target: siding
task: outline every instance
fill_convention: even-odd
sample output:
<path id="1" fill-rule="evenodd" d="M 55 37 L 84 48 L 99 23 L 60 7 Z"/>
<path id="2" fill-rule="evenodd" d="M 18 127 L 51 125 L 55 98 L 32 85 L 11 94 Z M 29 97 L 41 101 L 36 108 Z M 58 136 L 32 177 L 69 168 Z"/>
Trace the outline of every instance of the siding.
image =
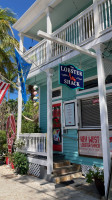
<path id="1" fill-rule="evenodd" d="M 78 153 L 78 131 L 73 129 L 71 130 L 68 129 L 67 133 L 63 135 L 63 152 L 65 156 L 66 159 L 70 160 L 70 162 L 75 163 L 86 165 L 92 165 L 94 164 L 98 166 L 102 166 L 102 159 L 79 156 Z M 41 94 L 40 103 L 40 127 L 42 132 L 47 132 L 47 87 L 45 86 L 41 86 L 40 89 L 40 96 Z M 76 98 L 76 90 L 73 90 L 66 86 L 62 85 L 62 99 L 58 99 L 55 101 L 62 100 L 62 102 L 72 100 Z M 85 74 L 85 78 L 87 78 L 91 76 L 97 75 L 96 68 L 92 68 L 92 69 L 86 71 Z M 53 88 L 59 87 L 61 86 L 57 83 L 59 82 L 57 81 L 53 83 Z M 71 137 L 73 138 L 70 138 Z"/>

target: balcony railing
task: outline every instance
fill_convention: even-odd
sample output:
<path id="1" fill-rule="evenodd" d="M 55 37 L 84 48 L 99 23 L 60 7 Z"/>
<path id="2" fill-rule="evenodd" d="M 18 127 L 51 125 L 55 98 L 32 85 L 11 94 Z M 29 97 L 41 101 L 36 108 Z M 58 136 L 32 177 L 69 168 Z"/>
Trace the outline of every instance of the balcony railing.
<path id="1" fill-rule="evenodd" d="M 40 133 L 24 133 L 26 134 L 21 134 L 20 133 L 19 138 L 23 140 L 25 144 L 22 148 L 23 149 L 19 149 L 20 152 L 31 154 L 36 155 L 47 156 L 47 151 L 46 140 L 47 134 L 45 133 L 46 134 Z"/>
<path id="2" fill-rule="evenodd" d="M 74 18 L 53 33 L 53 35 L 66 41 L 70 42 L 74 44 L 80 45 L 82 43 L 92 39 L 94 37 L 95 33 L 94 14 L 94 12 L 93 5 L 92 5 L 89 7 Z M 99 19 L 100 27 L 99 29 L 100 33 L 108 28 L 112 26 L 112 0 L 102 0 L 98 2 L 99 15 Z M 42 41 L 32 48 L 25 53 L 24 56 L 26 59 L 28 58 L 34 62 L 35 62 L 37 66 L 41 66 L 43 64 L 47 61 L 47 42 L 46 40 L 42 40 Z M 52 42 L 52 54 L 51 59 L 60 55 L 66 51 L 68 50 L 68 48 L 62 45 Z M 35 65 L 31 67 L 34 67 L 35 69 Z"/>

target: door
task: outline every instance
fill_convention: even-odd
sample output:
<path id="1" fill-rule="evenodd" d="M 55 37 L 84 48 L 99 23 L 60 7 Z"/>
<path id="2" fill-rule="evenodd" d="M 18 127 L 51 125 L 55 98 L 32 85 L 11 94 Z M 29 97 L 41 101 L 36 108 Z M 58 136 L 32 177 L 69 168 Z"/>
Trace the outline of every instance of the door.
<path id="1" fill-rule="evenodd" d="M 52 112 L 53 128 L 53 151 L 57 151 L 62 152 L 62 139 L 61 124 L 61 103 L 55 103 L 57 104 L 53 104 L 52 107 Z"/>

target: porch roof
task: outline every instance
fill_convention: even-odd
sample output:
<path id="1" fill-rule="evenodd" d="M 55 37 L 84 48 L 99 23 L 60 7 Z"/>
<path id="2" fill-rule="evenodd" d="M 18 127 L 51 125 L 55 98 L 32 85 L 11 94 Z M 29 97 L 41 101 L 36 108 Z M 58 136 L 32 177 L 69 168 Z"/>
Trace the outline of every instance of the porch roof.
<path id="1" fill-rule="evenodd" d="M 53 32 L 71 19 L 76 16 L 84 10 L 94 2 L 91 0 L 90 1 L 86 0 L 82 1 L 82 0 L 43 0 L 37 0 L 24 14 L 13 26 L 13 28 L 20 32 L 24 33 L 24 35 L 30 38 L 37 40 L 42 39 L 38 37 L 37 36 L 37 31 L 40 30 L 47 32 L 46 31 L 46 8 L 49 7 L 51 8 L 51 17 L 53 28 Z"/>

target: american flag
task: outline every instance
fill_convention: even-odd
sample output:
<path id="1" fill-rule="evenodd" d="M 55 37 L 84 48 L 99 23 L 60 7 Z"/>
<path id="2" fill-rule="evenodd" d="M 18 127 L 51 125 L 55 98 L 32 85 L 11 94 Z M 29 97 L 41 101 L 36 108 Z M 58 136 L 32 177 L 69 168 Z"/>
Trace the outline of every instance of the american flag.
<path id="1" fill-rule="evenodd" d="M 5 94 L 10 85 L 10 84 L 4 82 L 0 80 L 0 105 L 2 101 L 4 96 L 5 96 Z"/>

